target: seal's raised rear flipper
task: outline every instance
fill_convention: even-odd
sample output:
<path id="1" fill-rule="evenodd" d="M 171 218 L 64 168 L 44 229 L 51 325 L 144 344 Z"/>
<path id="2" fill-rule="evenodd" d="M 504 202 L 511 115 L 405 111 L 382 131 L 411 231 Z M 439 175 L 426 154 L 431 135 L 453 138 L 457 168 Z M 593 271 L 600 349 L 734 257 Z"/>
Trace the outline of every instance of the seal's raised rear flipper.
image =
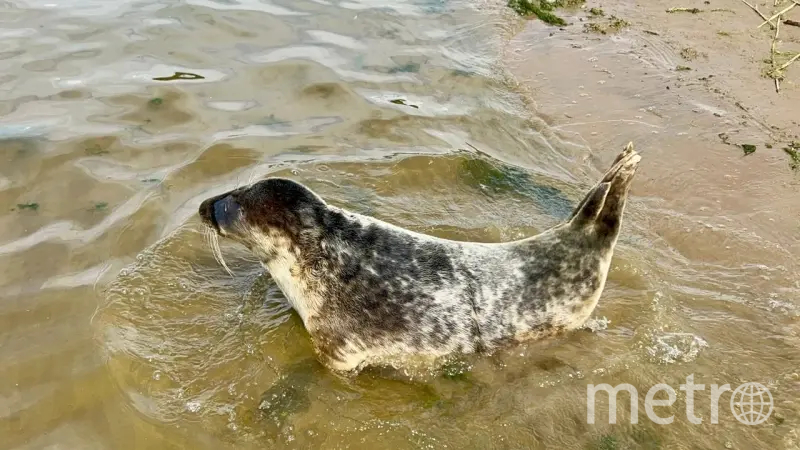
<path id="1" fill-rule="evenodd" d="M 633 144 L 629 143 L 617 157 L 612 166 L 606 173 L 602 179 L 586 196 L 576 208 L 569 220 L 570 225 L 577 229 L 589 228 L 600 236 L 614 239 L 618 235 L 627 194 L 638 164 L 641 158 L 633 149 Z"/>

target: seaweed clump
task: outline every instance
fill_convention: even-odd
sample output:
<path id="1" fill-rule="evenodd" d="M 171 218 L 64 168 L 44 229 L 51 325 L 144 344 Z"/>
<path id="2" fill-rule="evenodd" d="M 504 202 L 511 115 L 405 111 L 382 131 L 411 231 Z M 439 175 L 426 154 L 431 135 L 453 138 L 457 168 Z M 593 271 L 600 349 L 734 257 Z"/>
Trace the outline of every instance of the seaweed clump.
<path id="1" fill-rule="evenodd" d="M 746 156 L 755 152 L 756 150 L 756 146 L 752 144 L 741 144 L 741 146 L 743 150 L 744 155 Z"/>
<path id="2" fill-rule="evenodd" d="M 594 33 L 605 35 L 618 32 L 623 29 L 628 27 L 631 23 L 613 15 L 603 22 L 593 22 L 584 24 L 584 31 Z"/>
<path id="3" fill-rule="evenodd" d="M 25 203 L 17 204 L 17 208 L 20 210 L 27 210 L 38 211 L 39 207 L 39 203 L 33 202 L 27 202 L 29 203 Z"/>
<path id="4" fill-rule="evenodd" d="M 564 26 L 568 23 L 562 18 L 553 13 L 554 9 L 568 7 L 576 7 L 585 3 L 585 0 L 556 0 L 552 1 L 542 0 L 509 0 L 507 5 L 519 15 L 526 18 L 535 17 L 548 24 L 558 26 Z"/>

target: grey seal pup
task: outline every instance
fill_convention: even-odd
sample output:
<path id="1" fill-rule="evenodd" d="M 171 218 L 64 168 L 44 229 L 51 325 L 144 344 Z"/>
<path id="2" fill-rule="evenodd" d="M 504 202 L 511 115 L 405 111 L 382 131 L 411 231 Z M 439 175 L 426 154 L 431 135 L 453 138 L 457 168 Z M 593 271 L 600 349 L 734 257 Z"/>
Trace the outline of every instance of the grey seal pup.
<path id="1" fill-rule="evenodd" d="M 619 232 L 628 191 L 641 158 L 628 143 L 601 180 L 588 193 L 566 221 L 535 236 L 511 242 L 483 243 L 454 241 L 413 232 L 382 221 L 332 206 L 302 184 L 284 178 L 270 178 L 204 200 L 198 210 L 203 222 L 217 235 L 243 244 L 258 257 L 301 318 L 320 362 L 333 371 L 353 372 L 369 365 L 395 364 L 414 357 L 438 358 L 449 355 L 489 352 L 512 343 L 549 336 L 557 332 L 581 328 L 595 308 L 602 293 Z"/>

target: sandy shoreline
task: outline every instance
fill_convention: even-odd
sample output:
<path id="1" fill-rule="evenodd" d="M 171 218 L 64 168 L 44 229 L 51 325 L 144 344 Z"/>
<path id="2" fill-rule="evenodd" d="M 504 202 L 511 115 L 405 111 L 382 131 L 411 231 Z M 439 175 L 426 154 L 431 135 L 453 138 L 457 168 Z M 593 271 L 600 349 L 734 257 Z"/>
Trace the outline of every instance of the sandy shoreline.
<path id="1" fill-rule="evenodd" d="M 761 76 L 762 59 L 769 55 L 769 32 L 756 30 L 760 18 L 743 3 L 732 1 L 711 5 L 733 11 L 694 14 L 665 12 L 672 5 L 662 0 L 632 7 L 621 0 L 601 4 L 606 18 L 616 15 L 631 24 L 619 32 L 607 35 L 584 32 L 584 24 L 591 21 L 588 9 L 602 7 L 591 1 L 567 17 L 571 25 L 558 29 L 533 19 L 510 42 L 506 60 L 522 89 L 527 92 L 536 115 L 553 129 L 578 158 L 592 158 L 591 167 L 602 167 L 617 149 L 632 139 L 645 156 L 638 190 L 641 196 L 661 196 L 665 207 L 703 216 L 724 215 L 729 219 L 742 218 L 742 228 L 753 227 L 790 253 L 800 249 L 794 236 L 800 207 L 794 198 L 800 176 L 790 168 L 792 160 L 782 149 L 800 138 L 800 66 L 789 69 L 780 94 L 775 92 L 772 80 Z M 786 27 L 784 48 L 799 48 L 800 28 Z M 689 62 L 681 56 L 682 49 L 695 49 L 699 54 Z M 741 144 L 756 145 L 756 152 L 745 156 Z M 725 39 L 716 33 L 730 29 Z M 692 70 L 676 70 L 677 66 L 690 66 Z M 767 250 L 764 258 L 771 259 L 773 254 Z M 709 6 L 698 0 L 697 7 Z"/>
<path id="2" fill-rule="evenodd" d="M 519 80 L 524 83 L 535 75 L 537 57 L 530 55 L 531 65 L 525 65 L 523 52 L 537 39 L 545 39 L 556 46 L 567 40 L 571 49 L 631 55 L 631 62 L 615 61 L 616 66 L 601 69 L 613 71 L 615 76 L 630 69 L 644 69 L 642 75 L 651 79 L 658 76 L 668 89 L 677 89 L 673 97 L 702 94 L 726 106 L 727 111 L 710 111 L 719 115 L 721 124 L 728 121 L 744 128 L 754 127 L 772 141 L 755 144 L 762 149 L 767 142 L 779 149 L 781 145 L 800 140 L 800 65 L 790 65 L 785 71 L 780 93 L 776 93 L 773 80 L 764 75 L 767 70 L 773 33 L 768 26 L 757 28 L 762 21 L 756 13 L 740 0 L 708 1 L 692 0 L 679 6 L 700 9 L 700 13 L 669 13 L 669 9 L 677 6 L 672 2 L 657 0 L 644 4 L 631 5 L 621 1 L 601 2 L 589 1 L 581 9 L 560 11 L 561 15 L 568 19 L 569 25 L 559 28 L 546 25 L 535 19 L 529 22 L 526 29 L 512 41 L 510 61 Z M 800 53 L 800 27 L 782 25 L 776 48 L 788 56 Z M 585 31 L 596 23 L 605 28 L 615 18 L 620 18 L 627 24 L 618 31 L 612 30 L 606 35 Z M 759 2 L 759 9 L 766 15 L 784 9 L 785 1 L 775 8 L 771 0 Z M 785 14 L 782 19 L 800 18 L 800 7 Z M 646 84 L 646 80 L 635 80 L 632 73 L 628 81 Z M 604 13 L 602 17 L 594 16 L 589 10 Z M 593 66 L 603 66 L 598 59 Z M 617 44 L 612 49 L 607 43 Z"/>

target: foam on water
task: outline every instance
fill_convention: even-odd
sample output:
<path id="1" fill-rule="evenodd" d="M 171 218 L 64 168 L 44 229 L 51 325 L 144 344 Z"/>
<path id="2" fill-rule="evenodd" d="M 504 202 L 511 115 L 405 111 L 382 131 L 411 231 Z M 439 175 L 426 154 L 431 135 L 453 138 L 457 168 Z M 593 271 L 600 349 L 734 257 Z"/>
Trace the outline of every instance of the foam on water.
<path id="1" fill-rule="evenodd" d="M 652 336 L 652 344 L 646 347 L 647 352 L 654 361 L 667 364 L 672 364 L 678 362 L 691 362 L 695 360 L 703 349 L 708 348 L 708 343 L 702 338 L 690 333 L 669 333 Z"/>

